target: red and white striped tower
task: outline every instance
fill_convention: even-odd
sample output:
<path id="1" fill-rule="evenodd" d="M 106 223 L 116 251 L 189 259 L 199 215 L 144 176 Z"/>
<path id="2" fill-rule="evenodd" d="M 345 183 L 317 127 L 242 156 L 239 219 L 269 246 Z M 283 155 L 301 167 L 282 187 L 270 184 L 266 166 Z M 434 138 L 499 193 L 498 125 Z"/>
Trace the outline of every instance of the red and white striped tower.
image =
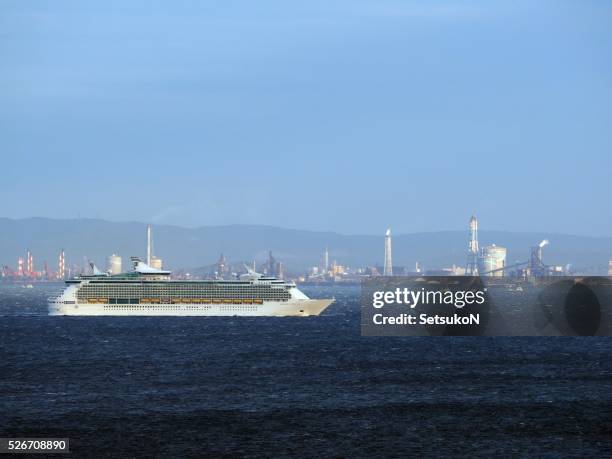
<path id="1" fill-rule="evenodd" d="M 62 249 L 59 256 L 58 273 L 58 279 L 63 280 L 65 277 L 65 254 L 63 249 Z"/>
<path id="2" fill-rule="evenodd" d="M 28 276 L 32 276 L 34 272 L 33 261 L 33 256 L 30 250 L 28 250 L 27 253 L 27 268 L 26 272 Z"/>

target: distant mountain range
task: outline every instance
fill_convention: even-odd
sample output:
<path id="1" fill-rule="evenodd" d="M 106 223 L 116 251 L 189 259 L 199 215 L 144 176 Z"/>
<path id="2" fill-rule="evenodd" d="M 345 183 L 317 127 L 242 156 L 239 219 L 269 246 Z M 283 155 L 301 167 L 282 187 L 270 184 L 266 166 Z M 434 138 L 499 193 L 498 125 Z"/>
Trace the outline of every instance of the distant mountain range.
<path id="1" fill-rule="evenodd" d="M 290 272 L 320 264 L 325 247 L 329 248 L 331 262 L 335 259 L 339 264 L 353 266 L 382 265 L 384 235 L 347 235 L 330 232 L 306 231 L 265 226 L 243 225 L 210 226 L 195 228 L 186 228 L 168 225 L 155 225 L 153 230 L 154 254 L 163 259 L 165 267 L 190 269 L 213 264 L 223 252 L 229 262 L 256 260 L 263 263 L 270 249 Z M 15 267 L 19 255 L 24 257 L 28 248 L 33 252 L 35 268 L 39 270 L 45 259 L 54 270 L 60 249 L 65 249 L 67 262 L 82 264 L 85 256 L 104 268 L 106 256 L 115 253 L 124 257 L 124 267 L 132 255 L 144 257 L 146 224 L 135 222 L 113 222 L 95 219 L 82 219 L 66 220 L 39 218 L 16 219 L 0 218 L 0 263 Z M 549 239 L 552 244 L 544 249 L 544 261 L 548 264 L 571 264 L 578 268 L 603 273 L 607 268 L 608 258 L 612 256 L 612 237 L 591 237 L 546 233 L 525 233 L 494 231 L 480 231 L 480 246 L 494 243 L 508 249 L 508 264 L 527 259 L 531 248 L 544 238 Z M 393 265 L 413 267 L 416 261 L 428 269 L 465 264 L 469 232 L 465 231 L 447 231 L 393 235 Z"/>

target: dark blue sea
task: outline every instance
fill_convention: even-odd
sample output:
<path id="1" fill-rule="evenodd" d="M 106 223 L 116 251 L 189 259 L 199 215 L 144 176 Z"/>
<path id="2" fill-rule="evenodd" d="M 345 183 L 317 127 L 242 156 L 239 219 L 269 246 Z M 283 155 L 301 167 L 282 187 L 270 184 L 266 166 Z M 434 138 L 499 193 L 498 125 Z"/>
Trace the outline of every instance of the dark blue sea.
<path id="1" fill-rule="evenodd" d="M 612 338 L 360 337 L 359 287 L 303 287 L 304 292 L 314 297 L 336 296 L 337 300 L 322 316 L 310 318 L 94 318 L 46 316 L 46 296 L 62 286 L 35 284 L 33 290 L 14 285 L 0 285 L 0 437 L 70 437 L 71 457 L 286 457 L 519 456 L 570 457 L 612 456 Z"/>

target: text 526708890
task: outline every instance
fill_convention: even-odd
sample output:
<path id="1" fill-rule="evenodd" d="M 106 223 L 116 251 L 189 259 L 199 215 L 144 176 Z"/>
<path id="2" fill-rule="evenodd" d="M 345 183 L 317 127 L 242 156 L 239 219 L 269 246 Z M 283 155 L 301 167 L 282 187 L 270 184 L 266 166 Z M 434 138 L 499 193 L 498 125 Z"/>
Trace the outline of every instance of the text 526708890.
<path id="1" fill-rule="evenodd" d="M 65 438 L 57 439 L 59 438 L 0 438 L 0 454 L 3 453 L 17 454 L 21 453 L 25 454 L 40 453 L 52 454 L 61 453 L 69 453 L 69 439 Z"/>

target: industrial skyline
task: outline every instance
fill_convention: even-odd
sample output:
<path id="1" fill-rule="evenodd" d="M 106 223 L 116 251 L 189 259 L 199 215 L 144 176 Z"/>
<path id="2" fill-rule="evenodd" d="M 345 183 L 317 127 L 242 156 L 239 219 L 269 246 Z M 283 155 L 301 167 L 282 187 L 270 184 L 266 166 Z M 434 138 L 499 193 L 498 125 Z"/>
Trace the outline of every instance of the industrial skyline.
<path id="1" fill-rule="evenodd" d="M 306 273 L 294 270 L 291 275 L 302 280 L 339 281 L 373 276 L 414 275 L 475 275 L 499 277 L 506 275 L 517 277 L 539 277 L 570 274 L 570 265 L 547 265 L 544 261 L 542 249 L 550 243 L 546 238 L 530 249 L 530 256 L 528 260 L 507 264 L 507 249 L 494 243 L 480 247 L 478 236 L 478 220 L 474 214 L 469 220 L 469 230 L 467 240 L 467 262 L 465 268 L 456 265 L 426 270 L 422 270 L 418 260 L 414 271 L 404 266 L 393 266 L 391 228 L 387 229 L 384 235 L 384 247 L 382 267 L 377 263 L 372 265 L 353 267 L 344 265 L 334 259 L 331 265 L 329 261 L 330 253 L 328 245 L 324 248 L 321 258 L 321 264 L 310 268 Z M 63 248 L 59 253 L 56 272 L 50 268 L 45 260 L 43 270 L 36 271 L 34 265 L 34 254 L 28 248 L 25 259 L 18 256 L 16 271 L 6 265 L 2 267 L 1 275 L 3 279 L 60 280 L 92 270 L 96 272 L 100 271 L 91 260 L 85 257 L 82 265 L 72 263 L 66 270 L 65 253 Z M 201 268 L 199 274 L 185 273 L 183 269 L 178 269 L 179 276 L 199 276 L 221 278 L 234 276 L 245 268 L 250 261 L 237 260 L 238 269 L 230 264 L 222 252 L 217 262 L 210 265 L 208 269 Z M 285 278 L 285 266 L 269 249 L 267 259 L 259 265 L 256 260 L 252 260 L 252 269 L 274 277 Z M 165 269 L 161 258 L 153 254 L 153 228 L 149 223 L 146 227 L 145 244 L 145 262 L 154 269 Z M 106 256 L 105 272 L 112 274 L 120 274 L 125 267 L 122 257 L 116 253 Z M 607 264 L 607 274 L 612 268 L 612 258 Z"/>

